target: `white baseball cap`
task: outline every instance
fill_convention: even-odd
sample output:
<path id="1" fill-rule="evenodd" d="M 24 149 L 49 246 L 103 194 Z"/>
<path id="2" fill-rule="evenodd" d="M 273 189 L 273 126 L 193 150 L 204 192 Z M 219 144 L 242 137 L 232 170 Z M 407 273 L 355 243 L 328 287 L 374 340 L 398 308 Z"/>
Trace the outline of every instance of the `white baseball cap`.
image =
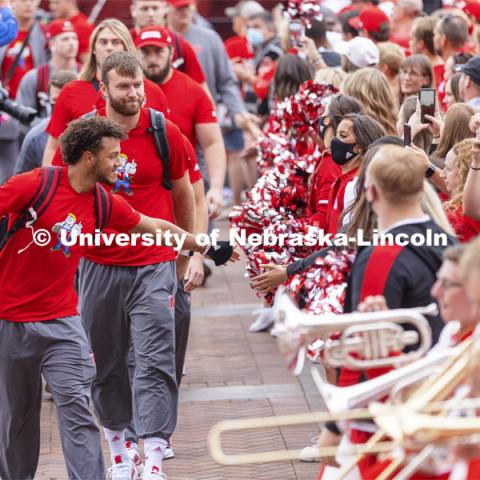
<path id="1" fill-rule="evenodd" d="M 379 50 L 373 41 L 368 38 L 358 36 L 342 45 L 341 52 L 352 64 L 359 68 L 363 68 L 378 65 L 380 58 Z"/>
<path id="2" fill-rule="evenodd" d="M 240 16 L 247 19 L 256 14 L 261 13 L 266 9 L 256 1 L 252 0 L 246 0 L 240 1 L 237 5 L 225 9 L 225 13 L 228 17 L 232 18 Z"/>

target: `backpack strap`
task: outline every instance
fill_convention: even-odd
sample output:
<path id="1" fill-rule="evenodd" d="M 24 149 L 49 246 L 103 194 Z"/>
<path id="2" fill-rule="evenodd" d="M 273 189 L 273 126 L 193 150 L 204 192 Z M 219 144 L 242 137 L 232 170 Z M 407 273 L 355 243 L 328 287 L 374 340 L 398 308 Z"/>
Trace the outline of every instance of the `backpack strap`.
<path id="1" fill-rule="evenodd" d="M 36 91 L 37 95 L 40 93 L 48 93 L 49 73 L 49 66 L 48 64 L 44 64 L 37 69 L 37 87 Z"/>
<path id="2" fill-rule="evenodd" d="M 147 131 L 153 132 L 154 140 L 158 154 L 161 160 L 163 168 L 163 179 L 162 186 L 167 190 L 172 190 L 173 186 L 170 177 L 169 165 L 170 153 L 166 128 L 166 121 L 163 113 L 150 108 L 149 109 L 151 128 Z"/>
<path id="3" fill-rule="evenodd" d="M 186 71 L 185 70 L 185 58 L 184 53 L 181 46 L 180 40 L 178 34 L 172 32 L 172 34 L 174 38 L 175 44 L 176 58 L 172 65 L 173 67 L 174 68 L 182 72 Z"/>
<path id="4" fill-rule="evenodd" d="M 41 175 L 41 180 L 38 188 L 31 200 L 27 205 L 25 209 L 15 221 L 10 229 L 6 233 L 3 239 L 0 240 L 0 249 L 4 247 L 8 240 L 19 230 L 27 226 L 32 226 L 46 210 L 50 204 L 54 196 L 60 181 L 63 168 L 51 166 L 42 168 Z"/>
<path id="5" fill-rule="evenodd" d="M 103 230 L 110 219 L 112 207 L 111 200 L 110 196 L 105 189 L 100 183 L 96 183 L 94 191 L 95 206 L 96 222 L 96 229 Z"/>

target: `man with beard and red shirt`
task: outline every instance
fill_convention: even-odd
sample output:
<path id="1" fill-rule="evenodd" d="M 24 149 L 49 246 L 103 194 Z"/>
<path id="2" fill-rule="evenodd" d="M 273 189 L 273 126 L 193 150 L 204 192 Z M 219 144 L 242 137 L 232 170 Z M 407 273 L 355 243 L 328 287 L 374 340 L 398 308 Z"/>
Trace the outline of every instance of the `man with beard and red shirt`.
<path id="1" fill-rule="evenodd" d="M 117 180 L 117 169 L 120 165 L 120 140 L 125 139 L 125 129 L 101 117 L 74 121 L 60 140 L 65 165 L 59 168 L 39 169 L 14 177 L 0 188 L 0 219 L 9 214 L 10 230 L 30 206 L 36 205 L 34 213 L 29 212 L 30 228 L 24 222 L 9 236 L 0 253 L 0 402 L 0 476 L 4 479 L 23 479 L 35 477 L 40 449 L 40 412 L 42 392 L 41 373 L 48 382 L 58 411 L 62 447 L 69 479 L 104 479 L 103 457 L 98 429 L 89 409 L 89 400 L 92 383 L 95 377 L 95 368 L 86 334 L 77 310 L 78 301 L 74 286 L 74 276 L 81 258 L 87 251 L 80 242 L 68 247 L 58 243 L 64 233 L 75 231 L 92 235 L 96 229 L 119 232 L 146 233 L 155 236 L 159 233 L 187 233 L 167 221 L 148 217 L 134 210 L 124 199 L 106 192 L 98 182 L 113 186 Z M 201 252 L 206 251 L 191 234 L 186 236 L 185 248 Z M 118 335 L 110 335 L 106 345 L 114 357 L 111 340 Z M 90 299 L 95 300 L 106 288 L 103 284 Z M 49 180 L 51 187 L 39 192 Z M 39 203 L 33 200 L 43 196 L 44 200 Z"/>
<path id="2" fill-rule="evenodd" d="M 170 118 L 186 136 L 194 147 L 198 144 L 204 153 L 208 174 L 210 188 L 207 193 L 207 202 L 212 208 L 215 215 L 219 214 L 223 203 L 222 194 L 226 168 L 226 158 L 224 145 L 214 106 L 210 98 L 201 87 L 188 76 L 176 70 L 172 66 L 174 43 L 173 37 L 166 29 L 159 27 L 150 27 L 142 30 L 137 38 L 136 45 L 146 77 L 160 86 L 168 99 L 171 112 Z M 188 91 L 188 102 L 185 98 L 184 93 Z"/>
<path id="3" fill-rule="evenodd" d="M 66 128 L 69 122 L 95 109 L 101 110 L 105 105 L 105 101 L 99 92 L 99 81 L 102 62 L 113 52 L 127 51 L 135 54 L 135 49 L 128 31 L 124 24 L 115 19 L 109 19 L 101 22 L 96 28 L 92 35 L 92 48 L 89 54 L 89 58 L 80 75 L 80 80 L 73 82 L 63 89 L 58 99 L 48 128 L 49 138 L 45 151 L 43 161 L 46 166 L 50 164 L 58 146 L 58 138 Z M 152 82 L 145 80 L 146 105 L 167 114 L 168 110 L 167 102 L 163 91 Z"/>
<path id="4" fill-rule="evenodd" d="M 90 35 L 91 35 L 94 29 L 94 25 L 89 22 L 86 15 L 79 11 L 77 3 L 77 0 L 49 0 L 49 9 L 55 19 L 69 21 L 73 24 L 79 40 L 79 60 L 83 62 L 87 60 L 88 56 Z"/>
<path id="5" fill-rule="evenodd" d="M 166 16 L 168 12 L 168 4 L 166 0 L 133 0 L 130 9 L 134 23 L 134 27 L 129 31 L 135 44 L 137 41 L 140 30 L 149 27 L 166 27 Z M 173 67 L 179 71 L 186 74 L 201 85 L 207 92 L 208 89 L 204 72 L 192 47 L 182 36 L 170 31 L 174 44 L 172 63 Z"/>

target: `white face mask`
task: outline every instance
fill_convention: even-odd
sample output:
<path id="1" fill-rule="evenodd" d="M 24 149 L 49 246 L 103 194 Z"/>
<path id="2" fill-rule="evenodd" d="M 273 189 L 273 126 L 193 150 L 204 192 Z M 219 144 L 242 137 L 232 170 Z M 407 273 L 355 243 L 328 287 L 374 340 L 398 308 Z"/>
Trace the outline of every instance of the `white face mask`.
<path id="1" fill-rule="evenodd" d="M 256 48 L 257 47 L 261 46 L 264 42 L 265 41 L 263 31 L 257 28 L 248 28 L 247 31 L 247 38 L 252 47 Z"/>
<path id="2" fill-rule="evenodd" d="M 327 40 L 334 50 L 335 49 L 335 45 L 340 42 L 344 40 L 343 39 L 342 33 L 333 31 L 327 31 L 326 34 Z"/>

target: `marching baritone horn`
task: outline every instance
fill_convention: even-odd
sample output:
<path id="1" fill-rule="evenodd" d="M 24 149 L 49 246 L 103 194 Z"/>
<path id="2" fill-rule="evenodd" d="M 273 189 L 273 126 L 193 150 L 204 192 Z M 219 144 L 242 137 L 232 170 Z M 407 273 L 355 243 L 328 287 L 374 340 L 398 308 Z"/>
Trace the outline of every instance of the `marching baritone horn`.
<path id="1" fill-rule="evenodd" d="M 352 369 L 368 369 L 402 365 L 422 358 L 432 345 L 431 329 L 424 315 L 436 315 L 438 310 L 435 304 L 420 308 L 388 310 L 379 312 L 340 314 L 327 313 L 319 315 L 315 315 L 303 312 L 294 303 L 283 287 L 277 291 L 273 307 L 275 319 L 274 332 L 277 338 L 281 352 L 287 357 L 290 363 L 297 362 L 296 374 L 300 373 L 303 366 L 305 346 L 310 340 L 320 338 L 324 339 L 323 352 L 323 359 L 325 363 L 334 368 L 345 366 Z M 417 345 L 415 350 L 392 357 L 392 354 Z M 329 338 L 336 333 L 340 334 L 338 339 Z M 405 328 L 408 324 L 410 329 Z"/>

